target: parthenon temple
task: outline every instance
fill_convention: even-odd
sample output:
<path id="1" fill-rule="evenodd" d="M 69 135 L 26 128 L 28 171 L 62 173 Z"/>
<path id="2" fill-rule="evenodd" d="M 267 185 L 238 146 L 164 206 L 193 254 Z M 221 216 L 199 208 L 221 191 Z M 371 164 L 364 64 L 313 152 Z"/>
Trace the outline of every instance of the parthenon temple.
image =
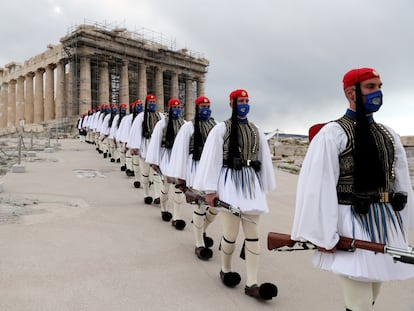
<path id="1" fill-rule="evenodd" d="M 137 32 L 117 27 L 111 29 L 98 24 L 84 24 L 75 27 L 55 45 L 49 44 L 46 51 L 27 60 L 22 64 L 11 62 L 0 68 L 0 129 L 11 128 L 33 124 L 45 125 L 60 122 L 72 122 L 81 114 L 95 108 L 100 104 L 108 103 L 112 104 L 129 103 L 137 99 L 144 99 L 148 93 L 156 94 L 159 110 L 166 109 L 169 98 L 179 98 L 183 104 L 186 119 L 193 118 L 193 103 L 196 96 L 204 95 L 204 85 L 209 63 L 201 54 L 184 49 L 176 50 L 174 40 L 167 43 L 155 37 L 153 31 L 151 39 L 144 31 Z"/>

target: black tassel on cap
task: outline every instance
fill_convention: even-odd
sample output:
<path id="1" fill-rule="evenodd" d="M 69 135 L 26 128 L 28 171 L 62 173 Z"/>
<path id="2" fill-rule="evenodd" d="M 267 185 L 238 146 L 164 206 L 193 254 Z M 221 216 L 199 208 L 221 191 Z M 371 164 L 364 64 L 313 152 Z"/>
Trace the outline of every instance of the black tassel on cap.
<path id="1" fill-rule="evenodd" d="M 369 122 L 364 107 L 363 98 L 360 87 L 360 83 L 358 81 L 355 85 L 356 89 L 356 118 L 355 139 L 354 162 L 354 186 L 355 192 L 361 194 L 369 192 L 377 192 L 380 188 L 385 186 L 385 174 L 378 148 L 373 135 L 371 131 Z"/>
<path id="2" fill-rule="evenodd" d="M 239 164 L 241 160 L 240 157 L 241 156 L 240 151 L 238 139 L 238 132 L 237 109 L 237 97 L 235 97 L 234 99 L 233 97 L 232 110 L 231 122 L 230 135 L 229 148 L 228 163 L 228 167 L 236 169 L 241 169 L 240 164 Z"/>
<path id="3" fill-rule="evenodd" d="M 142 127 L 142 133 L 143 137 L 148 139 L 152 136 L 151 135 L 149 131 L 148 124 L 148 101 L 146 98 L 144 106 L 144 113 Z"/>
<path id="4" fill-rule="evenodd" d="M 198 105 L 195 105 L 195 113 L 194 126 L 193 145 L 193 160 L 200 160 L 202 149 L 202 136 L 200 128 L 200 124 L 199 107 Z"/>
<path id="5" fill-rule="evenodd" d="M 170 106 L 169 112 L 167 128 L 165 138 L 165 148 L 170 149 L 173 147 L 174 142 L 175 138 L 173 121 L 172 116 L 172 109 Z"/>

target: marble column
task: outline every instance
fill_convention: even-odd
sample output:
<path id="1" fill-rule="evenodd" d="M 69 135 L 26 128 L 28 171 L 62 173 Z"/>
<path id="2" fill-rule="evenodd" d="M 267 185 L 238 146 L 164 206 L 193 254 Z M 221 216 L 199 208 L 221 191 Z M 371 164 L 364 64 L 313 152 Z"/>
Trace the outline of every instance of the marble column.
<path id="1" fill-rule="evenodd" d="M 78 113 L 78 114 L 87 112 L 92 107 L 91 86 L 91 70 L 90 59 L 86 57 L 82 57 L 80 61 L 80 89 L 79 108 L 79 112 L 73 111 L 74 114 Z"/>
<path id="2" fill-rule="evenodd" d="M 147 77 L 146 70 L 147 68 L 145 64 L 140 62 L 139 67 L 138 87 L 138 98 L 144 100 L 147 94 Z"/>
<path id="3" fill-rule="evenodd" d="M 43 87 L 44 83 L 43 82 L 43 75 L 45 71 L 44 68 L 40 68 L 36 70 L 35 75 L 35 80 L 34 101 L 34 117 L 33 122 L 35 123 L 39 123 L 44 121 L 44 106 L 43 101 L 44 103 L 43 93 L 44 95 Z"/>
<path id="4" fill-rule="evenodd" d="M 66 96 L 66 90 L 65 85 L 66 87 L 65 78 L 65 64 L 63 60 L 58 62 L 56 70 L 56 89 L 55 110 L 55 117 L 56 119 L 60 119 L 67 115 L 65 111 L 64 112 L 64 107 Z"/>
<path id="5" fill-rule="evenodd" d="M 102 62 L 100 63 L 99 72 L 99 86 L 98 84 L 99 92 L 99 104 L 109 103 L 109 78 L 108 63 L 106 62 Z"/>
<path id="6" fill-rule="evenodd" d="M 157 110 L 161 112 L 165 112 L 164 101 L 164 97 L 163 78 L 163 71 L 161 67 L 156 67 L 155 70 L 155 92 L 157 103 Z"/>
<path id="7" fill-rule="evenodd" d="M 16 122 L 16 86 L 17 80 L 13 79 L 9 81 L 8 100 L 8 118 L 7 127 L 12 127 L 17 125 Z"/>
<path id="8" fill-rule="evenodd" d="M 179 81 L 177 72 L 172 72 L 171 75 L 171 97 L 174 98 L 178 98 L 179 94 Z"/>
<path id="9" fill-rule="evenodd" d="M 203 79 L 201 78 L 200 77 L 197 81 L 197 97 L 201 96 L 205 96 L 205 84 Z"/>
<path id="10" fill-rule="evenodd" d="M 56 68 L 56 64 L 50 64 L 46 67 L 46 71 L 45 76 L 46 74 L 45 83 L 45 89 L 44 110 L 44 120 L 47 121 L 55 119 L 55 115 L 54 94 L 54 69 Z"/>
<path id="11" fill-rule="evenodd" d="M 35 75 L 35 73 L 34 72 L 30 72 L 26 74 L 26 83 L 25 104 L 25 123 L 28 124 L 32 124 L 34 120 L 34 88 L 33 79 Z"/>
<path id="12" fill-rule="evenodd" d="M 128 107 L 129 101 L 129 82 L 128 65 L 128 61 L 123 61 L 122 64 L 121 76 L 120 83 L 120 103 L 125 103 Z"/>
<path id="13" fill-rule="evenodd" d="M 8 120 L 7 121 L 8 115 L 8 83 L 4 83 L 6 82 L 2 83 L 0 91 L 0 128 L 6 128 Z"/>
<path id="14" fill-rule="evenodd" d="M 193 84 L 191 79 L 187 78 L 185 82 L 185 119 L 188 120 L 192 120 L 194 116 L 194 102 L 192 94 L 193 94 L 192 89 Z"/>
<path id="15" fill-rule="evenodd" d="M 17 80 L 16 102 L 16 119 L 17 125 L 20 125 L 20 121 L 23 120 L 26 122 L 25 117 L 25 108 L 24 91 L 24 87 L 25 77 L 21 76 L 19 76 Z"/>
<path id="16" fill-rule="evenodd" d="M 75 103 L 77 103 L 78 99 L 78 87 L 76 82 L 78 79 L 77 64 L 75 60 L 73 60 L 69 62 L 69 73 L 65 82 L 65 86 L 67 99 L 68 100 L 65 111 L 66 111 L 66 116 L 72 116 L 76 114 L 77 114 L 75 107 Z"/>

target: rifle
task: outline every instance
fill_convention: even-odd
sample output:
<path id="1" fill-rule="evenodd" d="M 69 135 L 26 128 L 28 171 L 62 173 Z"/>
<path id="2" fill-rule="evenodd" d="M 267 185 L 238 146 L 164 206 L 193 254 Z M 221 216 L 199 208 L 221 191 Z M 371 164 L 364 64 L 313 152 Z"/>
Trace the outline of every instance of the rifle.
<path id="1" fill-rule="evenodd" d="M 389 245 L 350 238 L 346 237 L 340 236 L 338 243 L 335 247 L 339 250 L 351 252 L 355 251 L 355 249 L 362 249 L 379 253 L 387 254 L 393 257 L 394 261 L 410 264 L 414 264 L 414 250 L 412 246 L 409 246 L 407 250 L 388 246 Z M 267 244 L 268 250 L 288 251 L 301 250 L 316 249 L 317 246 L 308 241 L 304 241 L 306 242 L 292 240 L 289 234 L 270 232 L 268 234 Z M 297 244 L 300 248 L 292 248 Z M 288 249 L 281 249 L 284 247 L 288 247 Z"/>
<path id="2" fill-rule="evenodd" d="M 152 165 L 152 167 L 154 171 L 155 172 L 160 176 L 163 181 L 165 179 L 166 182 L 171 183 L 175 183 L 175 178 L 163 175 L 163 174 L 159 166 L 157 164 L 155 169 Z"/>
<path id="3" fill-rule="evenodd" d="M 232 206 L 231 204 L 227 203 L 216 198 L 214 201 L 214 206 L 223 208 L 234 215 L 242 219 L 252 223 L 255 223 L 252 219 L 246 216 L 242 215 L 242 213 L 239 207 Z M 205 197 L 195 192 L 194 190 L 188 188 L 185 192 L 186 200 L 187 203 L 192 204 L 207 204 L 205 200 Z"/>

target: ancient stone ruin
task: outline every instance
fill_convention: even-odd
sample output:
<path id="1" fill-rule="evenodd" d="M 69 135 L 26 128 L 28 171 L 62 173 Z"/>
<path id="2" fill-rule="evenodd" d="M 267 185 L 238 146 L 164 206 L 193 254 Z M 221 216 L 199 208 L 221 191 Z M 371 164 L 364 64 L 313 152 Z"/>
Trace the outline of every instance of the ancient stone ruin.
<path id="1" fill-rule="evenodd" d="M 192 118 L 194 97 L 204 95 L 204 83 L 209 63 L 201 54 L 184 49 L 176 50 L 174 41 L 168 41 L 160 35 L 147 30 L 129 31 L 124 28 L 111 28 L 95 24 L 83 24 L 72 28 L 66 36 L 62 37 L 57 45 L 48 44 L 46 51 L 27 60 L 22 64 L 11 62 L 0 68 L 0 134 L 12 132 L 19 128 L 41 130 L 49 126 L 73 126 L 80 114 L 85 113 L 90 109 L 95 109 L 97 105 L 107 103 L 112 104 L 129 103 L 137 99 L 144 99 L 147 93 L 155 94 L 160 107 L 166 107 L 169 99 L 173 97 L 179 98 L 184 105 L 186 119 Z"/>

